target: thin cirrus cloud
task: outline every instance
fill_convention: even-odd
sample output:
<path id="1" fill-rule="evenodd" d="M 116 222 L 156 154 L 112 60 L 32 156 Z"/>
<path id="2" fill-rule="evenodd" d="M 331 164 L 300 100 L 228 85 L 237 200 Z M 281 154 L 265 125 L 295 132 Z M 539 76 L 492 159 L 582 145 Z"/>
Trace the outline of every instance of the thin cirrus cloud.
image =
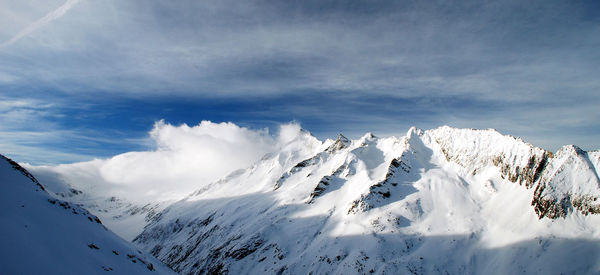
<path id="1" fill-rule="evenodd" d="M 0 43 L 0 47 L 9 45 L 14 43 L 20 39 L 26 36 L 47 25 L 51 22 L 61 17 L 81 0 L 67 0 L 64 4 L 47 14 L 43 17 L 36 21 L 32 23 L 19 32 L 7 41 L 1 44 Z"/>
<path id="2" fill-rule="evenodd" d="M 287 93 L 303 90 L 335 90 L 393 94 L 399 96 L 454 94 L 497 99 L 506 98 L 506 94 L 519 95 L 529 100 L 542 95 L 550 88 L 568 88 L 566 80 L 593 86 L 599 84 L 590 77 L 595 63 L 588 58 L 596 54 L 591 45 L 598 42 L 598 31 L 593 21 L 585 19 L 584 6 L 533 3 L 521 6 L 510 1 L 505 4 L 469 4 L 443 5 L 377 1 L 372 4 L 335 4 L 307 2 L 303 4 L 254 1 L 239 4 L 220 2 L 180 1 L 176 2 L 102 1 L 68 1 L 59 8 L 33 23 L 8 41 L 13 47 L 6 49 L 9 62 L 18 65 L 3 73 L 19 79 L 39 81 L 39 85 L 75 92 L 102 90 L 140 96 L 170 92 L 191 96 L 236 96 L 251 93 L 265 95 Z M 32 39 L 17 45 L 13 42 L 26 34 Z M 566 9 L 576 16 L 566 16 L 560 13 Z M 50 62 L 58 63 L 52 68 L 47 67 Z"/>
<path id="3" fill-rule="evenodd" d="M 599 4 L 592 1 L 568 2 L 530 1 L 462 1 L 453 3 L 425 1 L 297 1 L 129 1 L 108 0 L 104 1 L 64 1 L 31 15 L 28 9 L 4 10 L 5 18 L 24 18 L 18 30 L 0 32 L 7 42 L 0 49 L 0 90 L 9 97 L 36 98 L 51 102 L 61 100 L 51 112 L 63 113 L 62 106 L 93 103 L 99 98 L 119 104 L 133 99 L 136 108 L 166 99 L 197 102 L 200 109 L 229 100 L 236 102 L 235 108 L 212 109 L 212 113 L 189 120 L 235 121 L 254 128 L 297 120 L 321 138 L 340 131 L 358 136 L 367 131 L 388 134 L 402 133 L 412 125 L 429 128 L 445 124 L 462 127 L 494 128 L 532 141 L 536 145 L 555 150 L 560 144 L 576 143 L 587 149 L 595 149 L 600 132 L 598 113 L 593 106 L 600 105 L 598 69 L 600 34 Z M 181 115 L 152 117 L 141 111 L 126 115 L 149 127 L 158 119 L 178 122 Z M 54 122 L 60 130 L 93 128 L 68 117 L 42 120 Z M 129 129 L 132 125 L 114 125 L 113 121 L 92 127 L 119 131 Z M 86 112 L 101 113 L 105 110 L 89 108 Z M 134 139 L 146 132 L 138 127 Z M 123 114 L 123 110 L 113 109 L 114 114 Z"/>

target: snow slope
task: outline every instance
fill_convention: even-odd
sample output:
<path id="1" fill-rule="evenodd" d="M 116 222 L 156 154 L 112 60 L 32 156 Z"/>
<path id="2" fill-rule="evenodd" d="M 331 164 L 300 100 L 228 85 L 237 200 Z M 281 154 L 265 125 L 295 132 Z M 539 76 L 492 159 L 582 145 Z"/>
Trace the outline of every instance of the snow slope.
<path id="1" fill-rule="evenodd" d="M 294 139 L 277 152 L 268 155 L 248 169 L 236 171 L 223 179 L 198 190 L 156 215 L 134 242 L 177 271 L 183 273 L 254 273 L 302 274 L 311 273 L 445 274 L 584 273 L 600 273 L 600 230 L 598 168 L 599 152 L 587 152 L 570 145 L 554 154 L 493 130 L 441 128 L 426 131 L 411 128 L 405 137 L 378 138 L 369 133 L 357 140 L 349 140 L 341 135 L 337 139 L 321 142 L 307 135 Z"/>
<path id="2" fill-rule="evenodd" d="M 170 204 L 176 201 L 177 196 L 170 195 L 166 197 L 153 195 L 149 196 L 145 194 L 143 187 L 133 191 L 138 199 L 134 199 L 121 192 L 116 192 L 112 187 L 118 184 L 107 181 L 101 173 L 104 164 L 102 160 L 94 160 L 92 161 L 54 166 L 34 166 L 23 164 L 25 168 L 36 176 L 45 186 L 49 194 L 57 199 L 65 200 L 73 204 L 79 204 L 101 219 L 111 230 L 124 239 L 130 241 L 142 231 L 144 226 L 157 214 Z"/>
<path id="3" fill-rule="evenodd" d="M 146 256 L 132 245 L 105 228 L 98 218 L 79 206 L 54 198 L 48 194 L 43 186 L 26 170 L 13 161 L 0 155 L 0 183 L 1 187 L 0 198 L 0 274 L 97 274 L 109 271 L 121 274 L 169 274 L 173 272 L 153 258 Z"/>
<path id="4" fill-rule="evenodd" d="M 111 230 L 126 240 L 131 240 L 140 233 L 153 217 L 170 204 L 183 198 L 191 192 L 209 184 L 238 169 L 246 168 L 267 153 L 279 151 L 288 141 L 300 136 L 310 136 L 294 123 L 281 125 L 279 131 L 272 136 L 265 130 L 253 130 L 238 126 L 232 123 L 213 123 L 207 120 L 191 127 L 185 124 L 176 126 L 157 121 L 148 138 L 157 146 L 154 150 L 138 152 L 128 152 L 106 159 L 96 159 L 91 161 L 53 166 L 34 166 L 27 164 L 21 164 L 44 183 L 49 193 L 56 198 L 79 204 L 101 219 Z M 298 144 L 303 147 L 296 150 L 310 152 L 311 148 L 306 144 Z M 313 137 L 309 137 L 312 141 L 321 144 Z"/>

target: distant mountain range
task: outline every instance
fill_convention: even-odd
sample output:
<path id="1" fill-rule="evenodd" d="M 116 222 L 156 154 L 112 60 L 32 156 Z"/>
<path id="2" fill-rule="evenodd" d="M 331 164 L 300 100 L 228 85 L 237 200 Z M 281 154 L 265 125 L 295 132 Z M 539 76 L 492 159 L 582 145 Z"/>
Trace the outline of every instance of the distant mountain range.
<path id="1" fill-rule="evenodd" d="M 21 224 L 49 224 L 37 214 L 22 214 L 16 211 L 23 196 L 41 203 L 32 204 L 31 209 L 58 209 L 84 222 L 85 226 L 65 222 L 58 234 L 66 230 L 101 230 L 104 236 L 78 240 L 81 244 L 88 242 L 101 249 L 80 246 L 86 253 L 76 253 L 82 257 L 92 257 L 93 253 L 112 252 L 105 247 L 113 247 L 128 254 L 135 250 L 119 239 L 105 245 L 104 240 L 117 238 L 96 222 L 97 218 L 82 208 L 87 209 L 106 223 L 109 228 L 129 240 L 142 251 L 152 255 L 177 272 L 184 274 L 324 274 L 433 274 L 600 273 L 600 182 L 599 177 L 600 151 L 587 152 L 573 145 L 565 146 L 555 153 L 535 147 L 518 138 L 503 135 L 494 130 L 457 129 L 445 126 L 427 131 L 411 128 L 404 137 L 379 138 L 369 133 L 355 141 L 340 135 L 334 140 L 321 141 L 305 132 L 248 168 L 236 171 L 216 182 L 199 185 L 199 189 L 179 200 L 134 202 L 121 197 L 96 194 L 84 183 L 66 181 L 59 173 L 48 168 L 28 167 L 33 174 L 51 183 L 47 188 L 53 199 L 43 191 L 44 181 L 38 184 L 33 176 L 16 164 L 2 166 L 2 194 L 2 224 L 15 224 L 15 228 L 2 227 L 2 248 L 10 247 L 7 242 L 22 234 Z M 138 265 L 125 265 L 107 262 L 101 266 L 137 268 L 142 260 L 147 267 L 153 261 L 137 253 Z M 54 251 L 56 247 L 46 242 L 34 242 L 33 250 Z M 18 271 L 19 265 L 13 265 L 7 271 Z M 48 238 L 40 231 L 34 238 Z M 77 232 L 77 238 L 89 235 Z M 57 207 L 64 203 L 72 208 Z M 21 187 L 29 184 L 27 191 Z"/>

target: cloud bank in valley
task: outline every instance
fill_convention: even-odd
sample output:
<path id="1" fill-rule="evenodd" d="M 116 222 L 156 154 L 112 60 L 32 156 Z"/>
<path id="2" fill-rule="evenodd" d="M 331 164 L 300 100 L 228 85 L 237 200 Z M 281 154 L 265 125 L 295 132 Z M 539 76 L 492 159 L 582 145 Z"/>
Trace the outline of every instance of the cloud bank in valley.
<path id="1" fill-rule="evenodd" d="M 66 183 L 76 188 L 82 188 L 107 197 L 115 195 L 133 200 L 145 201 L 151 198 L 159 200 L 178 198 L 217 180 L 238 169 L 246 168 L 266 154 L 274 151 L 289 142 L 301 136 L 302 131 L 297 123 L 282 124 L 277 134 L 273 135 L 266 129 L 253 130 L 230 123 L 214 123 L 206 120 L 192 127 L 185 124 L 176 126 L 158 120 L 148 135 L 157 148 L 152 151 L 130 152 L 118 155 L 111 158 L 54 166 L 36 166 L 26 165 L 41 181 L 57 187 L 56 183 Z"/>

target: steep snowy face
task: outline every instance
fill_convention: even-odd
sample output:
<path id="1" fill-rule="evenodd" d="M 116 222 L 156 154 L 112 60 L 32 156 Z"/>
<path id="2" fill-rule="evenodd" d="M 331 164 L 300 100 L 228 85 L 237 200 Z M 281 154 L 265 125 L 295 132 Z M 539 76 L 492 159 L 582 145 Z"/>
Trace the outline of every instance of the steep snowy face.
<path id="1" fill-rule="evenodd" d="M 437 129 L 427 131 L 426 135 L 437 143 L 448 161 L 459 164 L 464 172 L 475 175 L 481 170 L 491 166 L 499 167 L 502 178 L 536 189 L 531 203 L 540 219 L 545 217 L 552 218 L 565 217 L 569 212 L 578 211 L 586 215 L 600 213 L 600 185 L 598 177 L 597 152 L 588 153 L 573 145 L 565 146 L 558 151 L 555 155 L 540 148 L 535 147 L 516 138 L 502 135 L 494 130 L 457 129 L 445 126 Z"/>
<path id="2" fill-rule="evenodd" d="M 260 160 L 272 159 L 270 164 L 275 166 L 314 154 L 315 150 L 323 150 L 321 142 L 295 124 L 282 125 L 276 135 L 269 135 L 263 130 L 254 131 L 239 127 L 231 123 L 216 124 L 205 122 L 193 127 L 183 125 L 176 127 L 158 121 L 150 135 L 157 143 L 158 148 L 153 151 L 125 153 L 108 159 L 98 159 L 85 162 L 52 166 L 39 166 L 23 165 L 45 184 L 47 191 L 55 198 L 82 205 L 101 219 L 111 230 L 127 240 L 131 240 L 142 232 L 143 228 L 159 213 L 169 205 L 187 196 L 198 189 L 210 189 L 208 185 L 215 186 L 214 182 L 231 172 L 237 173 Z M 261 188 L 260 184 L 243 189 L 244 192 L 253 192 Z M 264 163 L 260 166 L 269 169 L 278 169 Z M 265 171 L 251 173 L 255 175 L 264 175 Z M 332 145 L 333 141 L 327 141 L 325 147 Z M 266 177 L 263 182 L 270 181 Z M 274 182 L 269 182 L 271 188 Z"/>
<path id="3" fill-rule="evenodd" d="M 26 170 L 12 160 L 0 155 L 0 184 L 2 189 L 0 196 L 0 273 L 13 274 L 93 274 L 110 271 L 126 274 L 156 273 L 167 274 L 173 272 L 151 257 L 147 257 L 133 246 L 106 229 L 98 218 L 79 206 L 55 199 L 48 194 L 42 184 Z"/>
<path id="4" fill-rule="evenodd" d="M 535 192 L 535 197 L 532 205 L 534 205 L 537 213 L 542 217 L 547 217 L 551 218 L 564 217 L 570 212 L 574 210 L 580 211 L 584 214 L 600 214 L 600 182 L 598 175 L 597 155 L 592 153 L 588 153 L 573 145 L 561 147 L 544 171 Z"/>
<path id="5" fill-rule="evenodd" d="M 501 169 L 502 175 L 511 181 L 523 184 L 529 188 L 538 180 L 551 154 L 540 148 L 535 147 L 516 138 L 509 136 L 505 136 L 494 130 L 457 129 L 445 126 L 439 128 L 427 131 L 426 133 L 434 141 L 438 143 L 447 160 L 458 164 L 463 167 L 465 172 L 475 175 L 479 170 L 492 165 Z"/>
<path id="6" fill-rule="evenodd" d="M 560 153 L 556 156 L 513 137 L 504 136 L 492 130 L 472 130 L 444 127 L 424 132 L 412 127 L 404 137 L 378 138 L 369 133 L 357 140 L 349 140 L 343 136 L 321 143 L 311 139 L 292 143 L 278 152 L 268 155 L 248 169 L 237 171 L 221 180 L 196 191 L 162 211 L 133 242 L 177 271 L 184 273 L 341 273 L 469 273 L 566 272 L 599 272 L 600 253 L 600 215 L 588 215 L 583 211 L 571 211 L 564 218 L 552 220 L 532 206 L 542 183 L 546 186 L 556 186 L 575 179 L 572 172 L 562 180 L 549 171 L 559 166 Z M 540 191 L 544 198 L 566 194 L 595 192 L 593 181 L 577 176 L 582 182 L 548 194 Z M 583 165 L 588 158 L 595 170 L 599 163 L 597 152 L 592 152 L 577 163 L 575 158 L 565 166 Z"/>
<path id="7" fill-rule="evenodd" d="M 377 273 L 381 274 L 470 273 L 600 273 L 600 218 L 598 169 L 600 165 L 599 151 L 586 152 L 574 146 L 566 146 L 554 154 L 510 136 L 505 136 L 494 130 L 457 129 L 445 126 L 424 132 L 413 127 L 402 137 L 379 138 L 370 133 L 353 141 L 340 134 L 336 139 L 321 142 L 306 132 L 291 131 L 278 141 L 276 148 L 249 167 L 235 171 L 213 183 L 199 182 L 196 190 L 173 201 L 134 203 L 96 190 L 85 181 L 60 180 L 64 177 L 75 179 L 94 179 L 98 169 L 87 169 L 93 162 L 62 166 L 55 169 L 35 168 L 36 176 L 48 184 L 45 189 L 52 192 L 56 203 L 73 208 L 73 202 L 83 204 L 104 220 L 105 215 L 109 220 L 106 224 L 177 271 L 183 273 L 272 273 L 293 274 L 316 273 Z M 102 251 L 105 245 L 94 244 Z"/>
<path id="8" fill-rule="evenodd" d="M 87 162 L 61 165 L 55 167 L 45 166 L 31 166 L 25 165 L 45 186 L 48 193 L 56 199 L 65 200 L 72 204 L 79 204 L 100 218 L 110 229 L 121 237 L 129 241 L 139 234 L 150 220 L 172 202 L 177 201 L 172 199 L 155 201 L 149 200 L 132 200 L 122 196 L 118 193 L 112 193 L 105 186 L 111 184 L 102 180 L 103 178 L 98 168 L 99 160 Z"/>
<path id="9" fill-rule="evenodd" d="M 400 156 L 407 144 L 405 139 L 390 138 L 381 140 L 368 133 L 360 140 L 350 141 L 341 135 L 335 140 L 313 145 L 311 150 L 296 146 L 268 156 L 249 169 L 237 172 L 210 186 L 195 192 L 187 198 L 169 207 L 141 234 L 134 241 L 158 257 L 177 271 L 184 273 L 239 272 L 276 272 L 285 267 L 297 271 L 328 271 L 324 267 L 308 266 L 303 261 L 313 261 L 322 250 L 329 246 L 336 247 L 331 243 L 330 234 L 336 231 L 339 236 L 362 232 L 364 227 L 370 226 L 368 221 L 356 225 L 357 215 L 347 215 L 355 201 L 371 193 L 383 193 L 378 190 L 370 190 L 370 187 L 384 180 L 392 161 Z M 346 255 L 340 254 L 336 261 L 352 261 Z M 374 204 L 377 199 L 368 197 L 364 200 Z M 251 258 L 253 263 L 246 265 L 242 263 Z M 347 266 L 339 271 L 356 269 Z M 357 253 L 350 258 L 365 256 Z M 345 219 L 349 227 L 344 229 Z M 289 237 L 299 238 L 293 242 Z M 326 261 L 325 256 L 319 261 Z M 240 263 L 232 266 L 233 262 Z"/>
<path id="10" fill-rule="evenodd" d="M 397 201 L 407 194 L 407 190 L 402 189 L 407 187 L 411 189 L 407 183 L 418 181 L 419 173 L 429 167 L 432 156 L 431 150 L 426 148 L 420 137 L 424 132 L 413 127 L 408 132 L 406 136 L 402 138 L 383 139 L 379 147 L 388 152 L 388 157 L 384 162 L 386 165 L 385 176 L 376 177 L 377 181 L 369 185 L 368 191 L 362 193 L 359 198 L 353 201 L 348 213 L 366 212 L 370 209 L 379 207 L 393 201 Z"/>
<path id="11" fill-rule="evenodd" d="M 195 201 L 204 197 L 217 198 L 237 196 L 241 196 L 258 192 L 264 192 L 279 188 L 277 184 L 285 176 L 284 172 L 288 171 L 290 167 L 295 166 L 292 170 L 296 169 L 306 163 L 308 158 L 324 150 L 328 150 L 333 147 L 335 142 L 330 141 L 323 143 L 318 140 L 309 133 L 306 132 L 289 141 L 281 147 L 279 151 L 265 155 L 262 159 L 246 169 L 242 169 L 235 171 L 224 178 L 191 193 L 185 200 Z"/>

